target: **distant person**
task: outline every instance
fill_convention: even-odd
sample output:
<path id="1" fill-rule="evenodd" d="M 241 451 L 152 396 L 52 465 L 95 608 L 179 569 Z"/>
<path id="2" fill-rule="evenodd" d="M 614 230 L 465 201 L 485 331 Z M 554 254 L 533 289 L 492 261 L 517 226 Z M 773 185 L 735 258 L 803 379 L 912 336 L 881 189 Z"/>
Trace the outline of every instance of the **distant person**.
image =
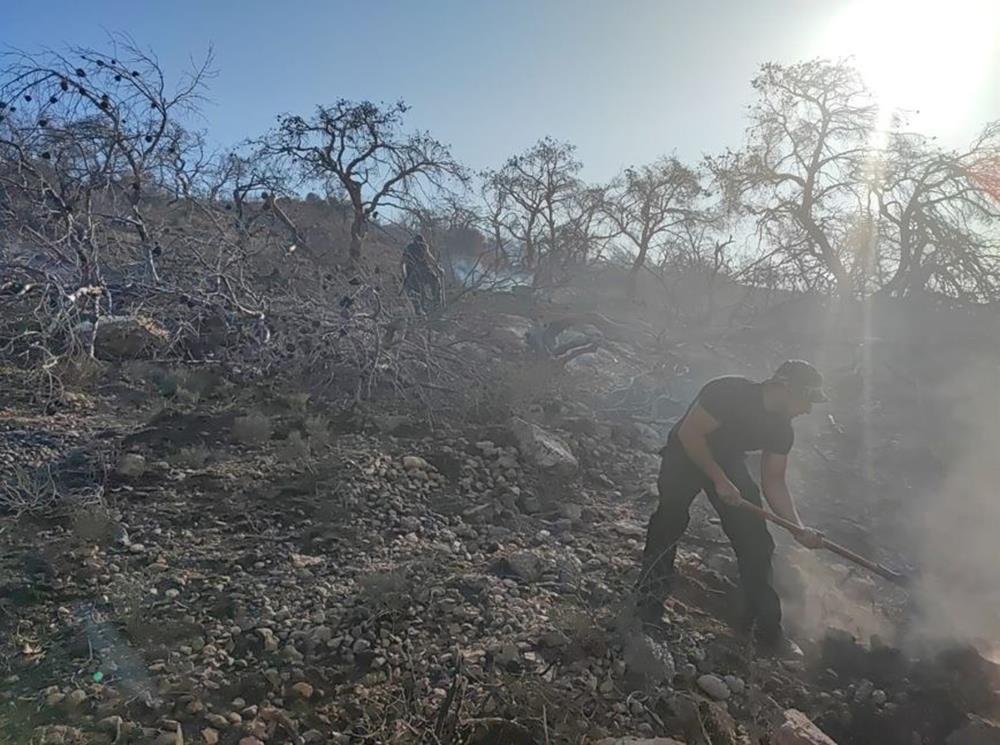
<path id="1" fill-rule="evenodd" d="M 800 526 L 795 538 L 808 549 L 822 546 L 822 533 L 803 526 L 785 480 L 787 461 L 794 437 L 792 418 L 811 412 L 812 404 L 826 401 L 821 374 L 809 362 L 794 360 L 783 362 L 769 379 L 759 383 L 736 375 L 708 381 L 671 431 L 666 446 L 661 450 L 662 462 L 658 480 L 660 503 L 649 524 L 638 588 L 640 615 L 648 622 L 658 622 L 662 616 L 662 603 L 671 590 L 677 543 L 688 526 L 690 504 L 704 490 L 717 513 L 737 556 L 743 600 L 741 627 L 754 630 L 758 643 L 768 652 L 783 652 L 795 648 L 782 635 L 780 601 L 772 585 L 773 541 L 762 518 L 738 506 L 742 499 L 761 507 L 761 493 L 746 467 L 745 454 L 752 451 L 762 451 L 761 477 L 764 495 L 774 512 Z"/>
<path id="2" fill-rule="evenodd" d="M 424 313 L 441 307 L 443 300 L 443 272 L 437 260 L 431 252 L 430 248 L 421 234 L 416 234 L 412 240 L 404 247 L 402 261 L 403 287 L 418 313 Z"/>

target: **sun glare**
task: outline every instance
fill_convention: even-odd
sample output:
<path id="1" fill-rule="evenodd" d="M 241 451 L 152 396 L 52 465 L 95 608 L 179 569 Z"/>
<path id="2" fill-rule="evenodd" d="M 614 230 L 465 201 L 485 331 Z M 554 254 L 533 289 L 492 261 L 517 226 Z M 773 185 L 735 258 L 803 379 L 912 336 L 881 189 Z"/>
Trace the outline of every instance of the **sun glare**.
<path id="1" fill-rule="evenodd" d="M 884 124 L 894 109 L 919 111 L 918 120 L 926 128 L 945 132 L 962 127 L 973 104 L 993 76 L 1000 61 L 997 56 L 997 39 L 1000 34 L 1000 0 L 858 0 L 832 18 L 819 44 L 819 54 L 831 57 L 853 56 L 866 81 L 879 98 Z"/>

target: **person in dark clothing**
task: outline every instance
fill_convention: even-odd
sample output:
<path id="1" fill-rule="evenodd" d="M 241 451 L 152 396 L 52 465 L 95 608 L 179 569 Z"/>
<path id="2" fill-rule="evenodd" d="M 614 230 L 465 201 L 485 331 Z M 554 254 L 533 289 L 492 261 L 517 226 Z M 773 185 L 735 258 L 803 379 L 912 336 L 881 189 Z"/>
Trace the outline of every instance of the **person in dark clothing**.
<path id="1" fill-rule="evenodd" d="M 443 272 L 422 235 L 417 234 L 409 244 L 404 248 L 402 260 L 403 287 L 417 311 L 423 313 L 440 307 L 443 299 Z"/>
<path id="2" fill-rule="evenodd" d="M 649 524 L 638 591 L 641 616 L 650 621 L 660 621 L 663 601 L 670 590 L 676 553 L 676 544 L 688 526 L 690 504 L 704 490 L 718 515 L 736 553 L 744 602 L 743 626 L 754 629 L 758 641 L 765 647 L 777 647 L 783 643 L 780 601 L 772 585 L 773 541 L 762 518 L 738 506 L 743 499 L 761 507 L 761 492 L 747 469 L 745 454 L 752 451 L 762 451 L 761 477 L 764 495 L 775 513 L 801 526 L 795 537 L 805 547 L 819 548 L 823 534 L 803 526 L 785 481 L 787 459 L 794 440 L 792 418 L 810 412 L 813 404 L 826 401 L 821 374 L 810 363 L 795 359 L 782 364 L 770 379 L 759 383 L 737 376 L 721 377 L 707 383 L 668 435 L 658 480 L 660 503 Z"/>

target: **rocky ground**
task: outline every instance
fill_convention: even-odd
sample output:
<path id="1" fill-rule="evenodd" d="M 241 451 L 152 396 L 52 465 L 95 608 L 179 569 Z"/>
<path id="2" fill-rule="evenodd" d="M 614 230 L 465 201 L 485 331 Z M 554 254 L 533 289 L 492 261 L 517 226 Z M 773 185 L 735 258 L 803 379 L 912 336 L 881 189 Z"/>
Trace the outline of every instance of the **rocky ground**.
<path id="1" fill-rule="evenodd" d="M 734 605 L 734 561 L 709 513 L 700 507 L 680 555 L 683 580 L 659 627 L 644 627 L 627 612 L 659 460 L 653 454 L 666 419 L 612 416 L 597 409 L 598 389 L 525 407 L 514 419 L 435 421 L 376 407 L 337 412 L 310 398 L 240 381 L 224 370 L 173 370 L 134 364 L 105 370 L 56 409 L 36 401 L 34 379 L 8 369 L 0 425 L 0 457 L 7 483 L 0 526 L 0 731 L 9 743 L 265 743 L 460 742 L 467 743 L 648 742 L 706 743 L 824 743 L 817 725 L 838 743 L 963 744 L 999 742 L 995 724 L 969 716 L 995 714 L 998 668 L 970 649 L 952 649 L 915 660 L 886 645 L 845 633 L 803 635 L 804 659 L 779 661 L 763 658 L 728 625 Z M 899 610 L 899 592 L 839 565 L 823 595 L 829 618 L 856 618 L 861 607 L 888 627 Z M 790 606 L 803 601 L 809 558 L 782 542 L 779 559 Z M 599 362 L 575 364 L 565 375 L 592 383 Z M 825 463 L 822 437 L 812 461 Z"/>

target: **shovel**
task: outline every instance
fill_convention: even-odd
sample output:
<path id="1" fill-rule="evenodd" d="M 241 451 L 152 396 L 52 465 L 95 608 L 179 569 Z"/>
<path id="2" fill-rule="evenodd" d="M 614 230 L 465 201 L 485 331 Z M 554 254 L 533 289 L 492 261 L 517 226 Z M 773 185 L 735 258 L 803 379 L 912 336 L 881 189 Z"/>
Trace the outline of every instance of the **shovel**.
<path id="1" fill-rule="evenodd" d="M 909 578 L 904 575 L 854 552 L 847 548 L 828 539 L 822 538 L 822 547 L 898 585 L 906 586 L 909 582 Z M 740 502 L 740 507 L 784 528 L 793 534 L 799 532 L 799 526 L 792 522 L 774 514 L 745 500 Z"/>

